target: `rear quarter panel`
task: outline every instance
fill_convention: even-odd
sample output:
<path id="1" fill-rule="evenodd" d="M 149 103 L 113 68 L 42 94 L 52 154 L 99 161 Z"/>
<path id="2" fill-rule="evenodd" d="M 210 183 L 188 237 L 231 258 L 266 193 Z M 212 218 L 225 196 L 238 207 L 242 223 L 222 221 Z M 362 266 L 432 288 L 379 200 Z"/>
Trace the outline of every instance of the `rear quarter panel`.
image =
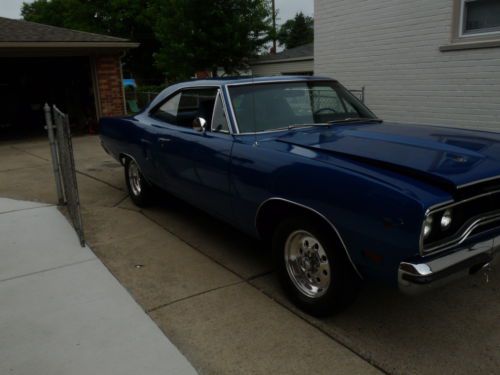
<path id="1" fill-rule="evenodd" d="M 150 152 L 153 141 L 153 135 L 150 130 L 151 127 L 140 122 L 138 118 L 134 117 L 125 117 L 123 118 L 102 118 L 100 122 L 100 135 L 104 148 L 116 159 L 120 161 L 121 156 L 126 155 L 134 158 L 139 165 L 142 172 L 149 181 L 156 183 L 160 182 L 153 164 L 151 158 Z"/>

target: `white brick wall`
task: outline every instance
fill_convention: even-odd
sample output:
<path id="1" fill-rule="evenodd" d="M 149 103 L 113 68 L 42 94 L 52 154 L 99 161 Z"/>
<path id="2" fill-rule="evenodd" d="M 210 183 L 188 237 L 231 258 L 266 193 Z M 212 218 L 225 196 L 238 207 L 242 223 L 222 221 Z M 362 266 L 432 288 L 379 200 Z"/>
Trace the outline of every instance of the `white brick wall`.
<path id="1" fill-rule="evenodd" d="M 439 47 L 450 43 L 453 0 L 315 0 L 315 74 L 330 76 L 337 79 L 347 87 L 353 89 L 366 85 L 366 104 L 380 117 L 389 121 L 414 122 L 493 130 L 500 132 L 500 48 L 440 52 Z"/>
<path id="2" fill-rule="evenodd" d="M 251 70 L 254 75 L 262 76 L 277 75 L 292 73 L 301 72 L 313 71 L 313 60 L 294 61 L 275 63 L 266 63 L 251 65 Z"/>

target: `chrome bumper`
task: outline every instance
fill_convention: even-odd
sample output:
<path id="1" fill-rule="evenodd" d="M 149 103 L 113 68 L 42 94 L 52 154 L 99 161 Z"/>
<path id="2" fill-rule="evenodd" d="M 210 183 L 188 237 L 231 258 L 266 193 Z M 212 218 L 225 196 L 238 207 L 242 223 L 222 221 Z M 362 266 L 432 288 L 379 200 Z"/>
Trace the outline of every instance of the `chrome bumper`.
<path id="1" fill-rule="evenodd" d="M 399 289 L 403 292 L 409 294 L 416 294 L 437 286 L 446 284 L 454 280 L 477 272 L 499 261 L 500 245 L 500 236 L 466 247 L 447 255 L 422 263 L 401 262 L 399 266 L 398 275 Z"/>

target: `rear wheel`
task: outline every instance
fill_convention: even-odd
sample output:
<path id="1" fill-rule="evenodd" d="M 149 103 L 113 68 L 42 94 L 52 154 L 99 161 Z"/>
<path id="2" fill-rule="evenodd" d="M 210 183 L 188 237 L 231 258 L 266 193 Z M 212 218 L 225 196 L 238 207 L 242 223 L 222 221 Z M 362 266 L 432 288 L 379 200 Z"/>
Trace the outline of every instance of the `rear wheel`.
<path id="1" fill-rule="evenodd" d="M 138 206 L 142 207 L 147 205 L 151 201 L 152 191 L 152 186 L 146 181 L 141 172 L 138 165 L 133 159 L 127 158 L 125 161 L 125 178 L 128 191 L 131 198 L 134 203 Z"/>
<path id="2" fill-rule="evenodd" d="M 334 232 L 321 222 L 300 217 L 284 220 L 277 228 L 273 238 L 273 249 L 280 281 L 286 293 L 297 306 L 309 314 L 317 316 L 326 316 L 338 311 L 347 306 L 356 297 L 359 285 L 359 279 L 348 260 L 340 241 Z"/>

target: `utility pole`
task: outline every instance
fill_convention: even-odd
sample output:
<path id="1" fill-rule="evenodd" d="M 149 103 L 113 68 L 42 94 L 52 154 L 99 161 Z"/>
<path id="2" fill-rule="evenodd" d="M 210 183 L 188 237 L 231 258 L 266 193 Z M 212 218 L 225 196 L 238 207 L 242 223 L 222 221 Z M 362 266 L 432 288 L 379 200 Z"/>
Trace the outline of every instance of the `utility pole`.
<path id="1" fill-rule="evenodd" d="M 273 31 L 273 42 L 272 53 L 275 54 L 277 50 L 276 29 L 276 13 L 275 0 L 272 0 L 272 13 Z"/>

